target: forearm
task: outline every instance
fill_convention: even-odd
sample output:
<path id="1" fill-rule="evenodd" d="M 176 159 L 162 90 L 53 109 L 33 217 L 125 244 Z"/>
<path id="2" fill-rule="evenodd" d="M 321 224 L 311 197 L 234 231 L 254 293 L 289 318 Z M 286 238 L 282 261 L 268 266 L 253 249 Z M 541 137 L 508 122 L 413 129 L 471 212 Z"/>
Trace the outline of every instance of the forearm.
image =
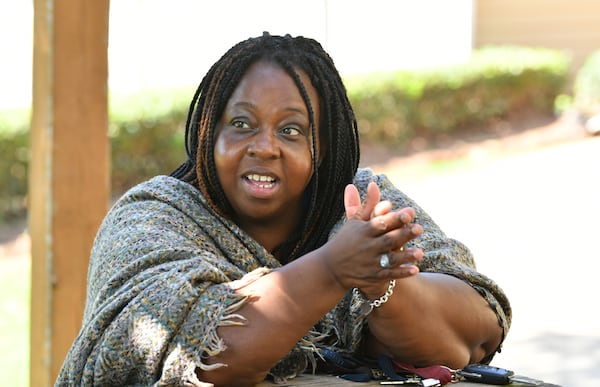
<path id="1" fill-rule="evenodd" d="M 245 326 L 224 326 L 218 329 L 218 334 L 224 341 L 227 347 L 224 351 L 209 359 L 208 363 L 224 363 L 228 366 L 198 374 L 200 380 L 226 386 L 234 382 L 237 386 L 246 384 L 251 385 L 263 379 L 269 370 L 295 346 L 320 319 L 325 314 L 335 306 L 348 290 L 339 285 L 324 266 L 321 250 L 317 250 L 285 266 L 262 277 L 241 289 L 237 292 L 250 296 L 250 301 L 236 312 L 248 320 Z"/>
<path id="2" fill-rule="evenodd" d="M 369 327 L 372 334 L 367 344 L 367 350 L 376 353 L 385 353 L 412 364 L 419 365 L 443 364 L 455 368 L 461 367 L 471 362 L 479 361 L 498 347 L 502 337 L 502 329 L 498 323 L 498 318 L 485 299 L 466 283 L 452 276 L 433 273 L 422 273 L 416 276 L 398 281 L 393 295 L 387 303 L 374 310 L 369 317 Z"/>

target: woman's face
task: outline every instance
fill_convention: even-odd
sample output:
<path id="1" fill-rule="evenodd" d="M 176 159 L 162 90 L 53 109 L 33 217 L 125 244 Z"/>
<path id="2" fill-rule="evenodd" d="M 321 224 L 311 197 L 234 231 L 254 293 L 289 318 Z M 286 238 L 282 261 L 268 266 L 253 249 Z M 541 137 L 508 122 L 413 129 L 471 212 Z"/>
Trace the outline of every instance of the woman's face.
<path id="1" fill-rule="evenodd" d="M 302 214 L 302 197 L 313 173 L 312 156 L 312 137 L 308 110 L 298 88 L 291 77 L 281 67 L 261 60 L 250 67 L 229 99 L 217 128 L 214 154 L 218 177 L 227 198 L 234 210 L 234 220 L 241 225 L 269 225 L 285 223 L 291 226 L 297 224 Z M 318 95 L 307 75 L 300 71 L 300 76 L 309 96 L 314 113 L 314 122 L 319 123 L 319 104 Z"/>

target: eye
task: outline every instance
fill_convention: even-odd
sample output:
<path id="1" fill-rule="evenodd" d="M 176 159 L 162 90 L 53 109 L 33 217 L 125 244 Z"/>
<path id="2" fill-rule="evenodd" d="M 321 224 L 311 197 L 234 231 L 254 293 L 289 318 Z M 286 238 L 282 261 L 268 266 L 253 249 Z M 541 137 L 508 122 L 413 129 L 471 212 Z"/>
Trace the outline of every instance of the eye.
<path id="1" fill-rule="evenodd" d="M 284 134 L 288 136 L 297 136 L 302 135 L 303 132 L 298 128 L 290 126 L 286 126 L 288 127 L 285 127 L 280 131 Z"/>
<path id="2" fill-rule="evenodd" d="M 239 119 L 235 119 L 231 121 L 231 125 L 234 127 L 243 129 L 247 129 L 251 127 L 249 123 L 247 121 Z"/>

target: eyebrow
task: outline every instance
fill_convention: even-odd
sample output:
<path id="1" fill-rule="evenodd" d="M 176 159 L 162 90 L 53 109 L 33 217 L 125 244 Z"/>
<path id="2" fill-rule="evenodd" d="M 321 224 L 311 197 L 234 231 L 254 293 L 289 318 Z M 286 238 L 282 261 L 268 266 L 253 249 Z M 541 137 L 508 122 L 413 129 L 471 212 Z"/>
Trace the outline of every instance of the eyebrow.
<path id="1" fill-rule="evenodd" d="M 241 102 L 237 102 L 233 105 L 236 107 L 240 106 L 244 107 L 248 107 L 252 109 L 256 109 L 257 108 L 256 105 L 253 104 L 249 102 L 239 101 Z"/>
<path id="2" fill-rule="evenodd" d="M 234 104 L 235 107 L 246 107 L 255 110 L 257 109 L 257 106 L 252 103 L 244 101 L 239 101 Z M 305 109 L 292 107 L 288 107 L 284 109 L 287 111 L 297 112 L 301 114 L 309 116 L 308 115 L 308 111 Z"/>

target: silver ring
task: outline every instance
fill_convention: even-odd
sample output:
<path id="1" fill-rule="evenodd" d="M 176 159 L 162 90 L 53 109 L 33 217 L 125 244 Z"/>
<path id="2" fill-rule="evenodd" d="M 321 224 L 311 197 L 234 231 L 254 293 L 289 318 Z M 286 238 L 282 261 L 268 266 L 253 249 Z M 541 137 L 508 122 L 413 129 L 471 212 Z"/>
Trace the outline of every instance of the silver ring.
<path id="1" fill-rule="evenodd" d="M 379 261 L 380 267 L 385 268 L 390 268 L 391 266 L 389 258 L 390 257 L 386 254 L 382 254 Z"/>

